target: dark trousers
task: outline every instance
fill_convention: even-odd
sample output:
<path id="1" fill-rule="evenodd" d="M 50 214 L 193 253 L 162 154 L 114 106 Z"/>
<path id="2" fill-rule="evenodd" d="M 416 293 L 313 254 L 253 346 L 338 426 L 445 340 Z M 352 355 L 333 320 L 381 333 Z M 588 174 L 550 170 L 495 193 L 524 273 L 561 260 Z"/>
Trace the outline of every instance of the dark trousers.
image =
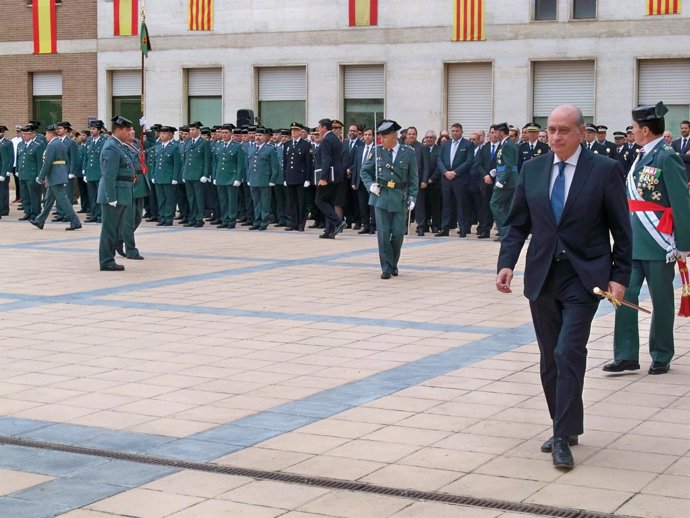
<path id="1" fill-rule="evenodd" d="M 530 308 L 541 356 L 540 367 L 541 381 L 552 421 L 554 436 L 563 437 L 583 434 L 583 407 L 582 394 L 586 368 L 587 346 L 592 322 L 600 301 L 584 287 L 569 261 L 552 262 L 551 268 L 541 292 L 535 301 L 530 301 Z"/>
<path id="2" fill-rule="evenodd" d="M 469 190 L 469 185 L 466 183 L 461 183 L 457 177 L 453 180 L 449 180 L 443 176 L 442 181 L 442 203 L 443 207 L 442 220 L 442 230 L 448 230 L 454 227 L 454 223 L 452 219 L 453 208 L 455 208 L 456 219 L 459 231 L 469 232 L 470 226 L 471 211 L 470 210 L 471 198 Z"/>
<path id="3" fill-rule="evenodd" d="M 418 230 L 428 231 L 429 227 L 429 218 L 427 214 L 427 192 L 428 188 L 428 184 L 423 190 L 420 185 L 417 195 L 414 210 L 415 220 Z"/>
<path id="4" fill-rule="evenodd" d="M 176 199 L 179 209 L 180 215 L 183 220 L 189 221 L 189 204 L 187 198 L 187 192 L 185 183 L 179 183 L 175 186 L 176 188 Z"/>
<path id="5" fill-rule="evenodd" d="M 161 184 L 155 183 L 156 200 L 158 204 L 158 216 L 161 223 L 172 223 L 175 215 L 175 209 L 177 194 L 177 186 L 170 184 Z"/>
<path id="6" fill-rule="evenodd" d="M 97 203 L 97 196 L 99 181 L 88 181 L 87 185 L 89 204 L 91 211 L 90 215 L 92 219 L 101 219 L 101 215 L 102 209 L 101 204 Z"/>
<path id="7" fill-rule="evenodd" d="M 392 273 L 397 268 L 401 252 L 404 236 L 407 230 L 407 212 L 389 212 L 375 207 L 377 226 L 378 249 L 382 272 Z"/>
<path id="8" fill-rule="evenodd" d="M 201 184 L 204 197 L 205 211 L 204 217 L 210 217 L 214 219 L 219 219 L 220 213 L 220 207 L 217 188 L 210 181 L 204 184 Z"/>
<path id="9" fill-rule="evenodd" d="M 324 186 L 318 186 L 317 188 L 315 200 L 316 205 L 322 213 L 325 219 L 326 232 L 333 232 L 341 224 L 342 220 L 336 212 L 334 201 L 337 194 L 337 190 L 341 187 L 339 183 L 330 183 Z"/>
<path id="10" fill-rule="evenodd" d="M 27 216 L 31 219 L 34 219 L 39 213 L 41 209 L 41 195 L 42 197 L 41 186 L 33 179 L 31 180 L 21 180 L 21 189 L 23 197 L 22 205 L 25 216 Z"/>
<path id="11" fill-rule="evenodd" d="M 290 215 L 290 223 L 293 228 L 300 230 L 304 230 L 306 223 L 307 216 L 306 201 L 306 190 L 303 186 L 303 183 L 298 185 L 287 185 L 288 207 Z"/>
<path id="12" fill-rule="evenodd" d="M 271 198 L 271 188 L 267 186 L 265 187 L 254 187 L 250 187 L 253 205 L 254 218 L 253 223 L 254 227 L 267 228 L 269 221 Z"/>
<path id="13" fill-rule="evenodd" d="M 240 189 L 240 205 L 242 208 L 241 215 L 240 219 L 246 219 L 247 223 L 253 224 L 254 219 L 254 215 L 253 202 L 251 194 L 251 190 L 247 183 L 243 183 Z"/>
<path id="14" fill-rule="evenodd" d="M 359 214 L 361 225 L 364 229 L 371 230 L 376 230 L 376 220 L 374 207 L 369 205 L 369 200 L 370 194 L 365 184 L 361 182 L 356 191 L 359 209 Z"/>
<path id="15" fill-rule="evenodd" d="M 316 223 L 321 223 L 324 221 L 324 217 L 319 209 L 316 204 L 316 193 L 317 189 L 316 186 L 312 185 L 306 189 L 306 202 L 307 210 L 311 215 L 315 222 Z"/>
<path id="16" fill-rule="evenodd" d="M 289 202 L 288 195 L 288 188 L 284 185 L 276 185 L 273 190 L 276 206 L 276 217 L 279 225 L 290 226 L 294 223 L 291 222 L 291 212 L 288 206 Z"/>
<path id="17" fill-rule="evenodd" d="M 203 223 L 203 220 L 205 208 L 203 191 L 201 182 L 197 180 L 187 180 L 185 184 L 186 186 L 187 199 L 189 207 L 189 212 L 188 219 L 190 223 Z"/>
<path id="18" fill-rule="evenodd" d="M 485 219 L 486 215 L 482 209 L 483 196 L 481 191 L 478 187 L 476 190 L 470 190 L 470 203 L 472 222 L 476 217 L 477 225 L 477 234 L 480 234 L 485 227 Z"/>
<path id="19" fill-rule="evenodd" d="M 160 220 L 159 204 L 157 198 L 157 193 L 155 188 L 151 188 L 149 194 L 147 198 L 142 198 L 142 208 L 144 204 L 148 205 L 148 210 L 151 218 Z M 153 185 L 150 186 L 153 187 Z"/>
<path id="20" fill-rule="evenodd" d="M 99 260 L 100 266 L 111 266 L 116 264 L 114 256 L 116 244 L 120 238 L 121 229 L 126 207 L 118 204 L 114 207 L 104 203 L 101 208 L 102 220 L 99 247 Z"/>
<path id="21" fill-rule="evenodd" d="M 219 218 L 223 224 L 230 226 L 234 228 L 236 224 L 238 212 L 238 198 L 241 187 L 234 187 L 232 184 L 228 185 L 217 186 L 217 190 L 220 208 Z"/>
<path id="22" fill-rule="evenodd" d="M 345 198 L 345 205 L 343 209 L 344 217 L 348 224 L 356 224 L 360 222 L 359 203 L 356 191 L 351 188 L 351 180 L 349 177 L 346 181 L 348 186 Z"/>
<path id="23" fill-rule="evenodd" d="M 490 205 L 491 211 L 498 228 L 501 239 L 505 234 L 506 230 L 505 225 L 514 194 L 514 189 L 494 188 L 491 198 Z"/>
<path id="24" fill-rule="evenodd" d="M 479 226 L 477 230 L 479 234 L 489 234 L 493 226 L 494 222 L 492 211 L 491 213 L 490 203 L 493 192 L 493 185 L 482 184 L 480 188 L 481 198 L 481 206 L 478 217 L 479 217 Z"/>
<path id="25" fill-rule="evenodd" d="M 70 197 L 68 196 L 67 185 L 64 184 L 48 187 L 45 203 L 42 211 L 34 219 L 40 223 L 44 224 L 54 204 L 56 204 L 58 213 L 69 219 L 70 225 L 73 228 L 81 226 L 81 223 L 72 206 Z"/>
<path id="26" fill-rule="evenodd" d="M 4 181 L 0 182 L 0 216 L 9 215 L 9 205 L 10 177 L 6 177 L 4 173 L 0 173 L 3 175 Z"/>
<path id="27" fill-rule="evenodd" d="M 124 243 L 127 257 L 138 256 L 139 252 L 136 246 L 134 234 L 142 220 L 142 210 L 143 212 L 145 198 L 135 198 L 133 201 L 133 205 L 125 207 L 124 215 L 122 219 L 120 231 L 120 241 Z"/>
<path id="28" fill-rule="evenodd" d="M 84 182 L 82 177 L 76 179 L 78 188 L 80 203 L 80 208 L 87 213 L 91 212 L 91 208 L 89 204 L 88 187 L 85 181 Z"/>
<path id="29" fill-rule="evenodd" d="M 21 201 L 21 190 L 20 183 L 16 176 L 14 176 L 15 192 L 15 200 L 19 201 L 20 199 Z M 13 173 L 17 172 L 16 171 L 16 168 L 12 169 Z"/>

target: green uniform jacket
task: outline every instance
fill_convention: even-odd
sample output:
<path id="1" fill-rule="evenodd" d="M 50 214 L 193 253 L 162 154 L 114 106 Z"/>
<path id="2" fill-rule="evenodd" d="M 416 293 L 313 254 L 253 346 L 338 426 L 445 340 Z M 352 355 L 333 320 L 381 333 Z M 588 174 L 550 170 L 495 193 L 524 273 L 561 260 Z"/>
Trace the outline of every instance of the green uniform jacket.
<path id="1" fill-rule="evenodd" d="M 380 145 L 377 146 L 377 152 L 363 164 L 361 171 L 361 178 L 368 190 L 374 182 L 381 187 L 380 195 L 370 194 L 369 205 L 390 212 L 406 212 L 410 200 L 415 200 L 418 189 L 418 170 L 415 150 L 409 146 L 401 143 L 394 162 L 390 161 L 390 153 Z M 393 182 L 395 186 L 389 186 L 389 182 Z"/>
<path id="2" fill-rule="evenodd" d="M 68 149 L 59 138 L 53 138 L 46 147 L 43 156 L 43 164 L 37 178 L 41 182 L 45 181 L 47 187 L 66 184 L 69 182 L 68 175 L 69 170 Z"/>
<path id="3" fill-rule="evenodd" d="M 203 176 L 209 177 L 211 173 L 211 145 L 209 141 L 200 136 L 196 141 L 189 139 L 185 142 L 183 174 L 183 179 L 187 181 L 198 181 Z"/>
<path id="4" fill-rule="evenodd" d="M 23 141 L 18 144 L 17 151 L 17 163 L 16 165 L 19 181 L 34 181 L 36 178 L 43 164 L 43 155 L 46 145 L 36 138 L 27 144 Z"/>
<path id="5" fill-rule="evenodd" d="M 652 150 L 644 155 L 642 160 L 638 160 L 633 172 L 633 178 L 638 192 L 644 200 L 666 207 L 671 207 L 673 211 L 674 231 L 676 242 L 676 248 L 681 251 L 690 251 L 690 196 L 684 164 L 680 158 L 665 141 L 661 140 Z M 666 253 L 652 237 L 642 224 L 636 213 L 631 213 L 631 222 L 633 233 L 633 260 L 651 260 L 666 261 Z M 658 218 L 662 217 L 663 212 L 655 212 Z"/>
<path id="6" fill-rule="evenodd" d="M 60 139 L 65 147 L 67 151 L 68 157 L 68 174 L 74 175 L 75 177 L 81 174 L 82 166 L 82 162 L 78 159 L 80 159 L 78 147 L 74 140 L 67 136 L 61 139 Z"/>
<path id="7" fill-rule="evenodd" d="M 133 184 L 133 189 L 132 193 L 134 199 L 148 197 L 150 193 L 150 189 L 148 183 L 148 179 L 142 170 L 140 153 L 143 153 L 141 146 L 136 140 L 133 144 L 125 144 L 125 147 L 132 161 L 135 170 L 136 178 Z M 145 156 L 144 159 L 146 163 Z"/>
<path id="8" fill-rule="evenodd" d="M 518 149 L 512 139 L 508 138 L 500 146 L 496 154 L 496 174 L 495 181 L 502 184 L 504 190 L 513 190 L 516 188 L 518 176 Z"/>
<path id="9" fill-rule="evenodd" d="M 251 147 L 248 158 L 247 180 L 250 187 L 269 187 L 269 183 L 276 184 L 279 174 L 279 166 L 277 153 L 275 147 L 269 144 L 265 144 L 260 147 Z"/>
<path id="10" fill-rule="evenodd" d="M 88 137 L 86 142 L 82 165 L 82 172 L 88 181 L 99 181 L 101 177 L 100 160 L 100 156 L 105 143 L 107 139 L 101 134 L 98 139 L 94 141 L 93 137 Z"/>
<path id="11" fill-rule="evenodd" d="M 14 147 L 12 141 L 7 139 L 3 137 L 0 141 L 0 174 L 5 175 L 10 172 L 11 172 L 14 164 Z"/>
<path id="12" fill-rule="evenodd" d="M 182 155 L 179 148 L 183 145 L 176 141 L 172 140 L 165 146 L 161 143 L 157 144 L 153 153 L 154 159 L 154 166 L 151 170 L 153 179 L 155 180 L 155 184 L 171 184 L 173 180 L 181 182 Z"/>
<path id="13" fill-rule="evenodd" d="M 115 137 L 110 137 L 104 144 L 100 154 L 100 164 L 101 176 L 98 188 L 97 202 L 103 204 L 110 203 L 116 201 L 118 205 L 129 206 L 133 204 L 133 181 L 118 180 L 118 177 L 134 179 L 135 175 L 135 171 L 133 163 L 126 149 L 124 144 Z"/>
<path id="14" fill-rule="evenodd" d="M 244 182 L 246 178 L 246 157 L 241 144 L 233 141 L 230 141 L 227 146 L 220 144 L 216 150 L 215 169 L 213 174 L 213 178 L 218 186 L 230 185 L 237 181 Z"/>
<path id="15" fill-rule="evenodd" d="M 274 146 L 276 150 L 278 161 L 278 175 L 276 185 L 283 185 L 285 181 L 284 156 L 284 144 L 279 144 L 281 145 Z"/>

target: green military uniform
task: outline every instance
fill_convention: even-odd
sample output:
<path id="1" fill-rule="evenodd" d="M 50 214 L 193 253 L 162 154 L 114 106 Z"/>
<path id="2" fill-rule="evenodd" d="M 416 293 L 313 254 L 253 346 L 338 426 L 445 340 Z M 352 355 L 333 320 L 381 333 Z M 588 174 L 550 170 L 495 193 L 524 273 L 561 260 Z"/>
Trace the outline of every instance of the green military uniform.
<path id="1" fill-rule="evenodd" d="M 182 158 L 179 149 L 181 145 L 171 139 L 166 143 L 158 143 L 155 147 L 153 155 L 152 180 L 155 186 L 156 198 L 158 203 L 159 221 L 158 225 L 163 226 L 172 226 L 175 213 L 175 209 L 178 189 L 177 185 L 181 182 L 181 172 Z M 177 130 L 168 126 L 161 128 L 172 133 Z"/>
<path id="2" fill-rule="evenodd" d="M 496 165 L 494 181 L 494 187 L 490 202 L 490 209 L 495 220 L 501 237 L 505 236 L 505 230 L 504 225 L 508 215 L 517 183 L 518 177 L 518 149 L 514 142 L 507 136 L 501 143 L 496 153 Z M 509 127 L 504 123 L 497 126 L 497 131 L 502 128 L 507 132 Z"/>
<path id="3" fill-rule="evenodd" d="M 4 137 L 4 132 L 8 131 L 7 127 L 0 125 L 0 216 L 9 214 L 9 179 L 12 175 L 12 171 L 14 164 L 14 147 L 12 141 Z"/>
<path id="4" fill-rule="evenodd" d="M 361 179 L 371 193 L 368 204 L 375 208 L 379 256 L 383 279 L 398 274 L 398 264 L 404 239 L 407 229 L 407 213 L 418 192 L 418 170 L 415 150 L 411 147 L 403 144 L 397 144 L 391 151 L 379 145 L 373 157 L 365 162 L 361 170 Z M 383 135 L 397 132 L 401 127 L 393 121 L 384 120 L 377 130 Z M 380 192 L 377 196 L 372 190 L 372 184 L 379 185 Z"/>
<path id="5" fill-rule="evenodd" d="M 213 174 L 213 182 L 217 189 L 220 204 L 221 222 L 219 228 L 235 228 L 238 212 L 238 199 L 240 186 L 246 179 L 246 157 L 241 144 L 234 141 L 226 143 L 222 142 L 218 144 L 216 155 L 215 168 Z"/>
<path id="6" fill-rule="evenodd" d="M 643 152 L 634 164 L 627 180 L 633 235 L 633 266 L 631 280 L 625 294 L 625 300 L 637 304 L 642 283 L 646 279 L 651 297 L 653 310 L 649 342 L 649 347 L 653 363 L 650 369 L 650 374 L 659 374 L 667 371 L 674 354 L 674 339 L 673 332 L 675 311 L 673 282 L 675 273 L 674 264 L 678 251 L 690 252 L 690 198 L 684 164 L 662 137 L 642 147 Z M 637 311 L 622 306 L 616 312 L 614 339 L 614 359 L 638 362 L 640 345 Z M 663 116 L 667 109 L 660 103 L 656 106 L 640 107 L 632 112 L 636 121 L 652 120 Z M 672 232 L 665 232 L 657 228 L 662 220 L 665 208 L 671 208 L 673 216 Z M 604 370 L 618 372 L 607 365 Z M 651 207 L 643 202 L 652 203 Z"/>
<path id="7" fill-rule="evenodd" d="M 100 154 L 101 179 L 98 188 L 97 202 L 102 205 L 102 223 L 99 248 L 99 259 L 101 270 L 121 270 L 125 268 L 116 264 L 114 258 L 116 244 L 120 237 L 122 222 L 125 215 L 125 208 L 133 204 L 133 183 L 135 176 L 135 171 L 133 163 L 123 143 L 115 137 L 110 137 L 104 144 Z M 119 116 L 114 118 L 115 124 L 131 127 L 131 122 Z"/>
<path id="8" fill-rule="evenodd" d="M 148 198 L 150 191 L 147 177 L 143 170 L 142 161 L 144 152 L 137 140 L 131 143 L 125 143 L 124 146 L 132 162 L 135 172 L 135 176 L 132 189 L 132 196 L 133 200 L 131 205 L 126 207 L 122 222 L 120 234 L 120 241 L 116 248 L 119 253 L 125 251 L 125 256 L 129 259 L 143 259 L 136 246 L 134 234 L 142 220 L 142 214 L 144 207 L 144 201 Z"/>
<path id="9" fill-rule="evenodd" d="M 271 201 L 271 188 L 277 181 L 279 173 L 279 167 L 277 153 L 275 147 L 268 143 L 259 146 L 251 147 L 247 163 L 247 182 L 250 187 L 251 197 L 253 202 L 254 214 L 253 226 L 249 230 L 266 230 L 268 226 Z M 258 128 L 257 133 L 261 130 Z"/>
<path id="10" fill-rule="evenodd" d="M 41 188 L 35 181 L 43 164 L 43 155 L 46 145 L 36 138 L 28 142 L 21 141 L 17 148 L 17 162 L 16 167 L 17 173 L 17 177 L 20 183 L 22 196 L 22 203 L 24 215 L 20 220 L 27 220 L 34 219 L 39 213 L 41 209 Z M 24 127 L 22 130 L 32 131 L 31 127 Z"/>
<path id="11" fill-rule="evenodd" d="M 209 179 L 211 172 L 211 162 L 212 156 L 210 142 L 200 136 L 195 139 L 188 139 L 185 143 L 184 147 L 183 178 L 186 186 L 187 198 L 189 206 L 188 226 L 194 226 L 201 227 L 204 223 L 205 202 L 204 195 L 201 183 L 206 183 Z M 189 127 L 200 127 L 200 123 L 194 123 Z"/>
<path id="12" fill-rule="evenodd" d="M 85 150 L 83 157 L 82 167 L 83 181 L 87 183 L 88 203 L 90 211 L 90 217 L 85 221 L 90 222 L 97 222 L 101 220 L 101 205 L 97 202 L 98 188 L 101 176 L 101 171 L 100 156 L 107 138 L 100 134 L 95 138 L 91 136 L 87 138 Z M 92 127 L 100 127 L 95 125 L 97 121 L 89 125 Z"/>

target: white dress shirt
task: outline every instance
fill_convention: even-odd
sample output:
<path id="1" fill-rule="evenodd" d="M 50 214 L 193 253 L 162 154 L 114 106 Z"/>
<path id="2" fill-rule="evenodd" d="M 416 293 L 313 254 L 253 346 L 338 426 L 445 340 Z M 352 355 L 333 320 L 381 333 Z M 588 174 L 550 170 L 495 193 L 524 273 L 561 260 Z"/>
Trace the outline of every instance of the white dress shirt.
<path id="1" fill-rule="evenodd" d="M 582 150 L 581 146 L 578 146 L 577 149 L 573 155 L 565 161 L 566 165 L 564 173 L 565 181 L 564 204 L 567 200 L 569 192 L 574 176 L 577 164 Z M 551 176 L 549 193 L 551 194 L 554 184 L 559 173 L 559 168 L 557 164 L 562 161 L 554 154 L 554 159 Z"/>

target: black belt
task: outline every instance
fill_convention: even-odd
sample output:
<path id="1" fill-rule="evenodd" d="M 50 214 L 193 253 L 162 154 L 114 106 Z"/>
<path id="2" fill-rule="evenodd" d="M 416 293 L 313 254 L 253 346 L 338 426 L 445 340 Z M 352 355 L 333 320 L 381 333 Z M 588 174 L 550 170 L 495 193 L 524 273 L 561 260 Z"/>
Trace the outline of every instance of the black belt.
<path id="1" fill-rule="evenodd" d="M 134 177 L 126 176 L 122 176 L 118 175 L 116 178 L 116 181 L 133 182 L 134 182 Z"/>

